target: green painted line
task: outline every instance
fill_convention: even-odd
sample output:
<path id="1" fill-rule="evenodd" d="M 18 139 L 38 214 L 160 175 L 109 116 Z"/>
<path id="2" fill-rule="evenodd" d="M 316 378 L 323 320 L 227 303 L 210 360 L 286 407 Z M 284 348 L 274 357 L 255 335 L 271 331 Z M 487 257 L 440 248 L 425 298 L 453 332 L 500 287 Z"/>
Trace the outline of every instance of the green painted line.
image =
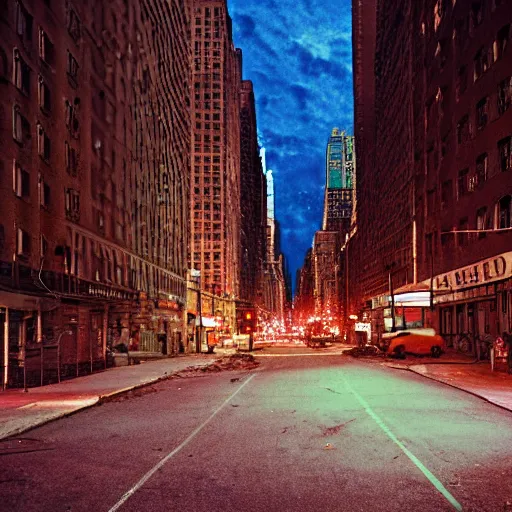
<path id="1" fill-rule="evenodd" d="M 363 407 L 368 415 L 373 418 L 376 423 L 383 431 L 406 455 L 426 477 L 431 483 L 447 500 L 457 511 L 462 511 L 463 509 L 461 505 L 445 487 L 419 459 L 399 440 L 384 422 L 371 408 L 364 398 L 353 389 L 345 376 L 342 373 L 341 376 L 348 391 L 352 393 Z"/>

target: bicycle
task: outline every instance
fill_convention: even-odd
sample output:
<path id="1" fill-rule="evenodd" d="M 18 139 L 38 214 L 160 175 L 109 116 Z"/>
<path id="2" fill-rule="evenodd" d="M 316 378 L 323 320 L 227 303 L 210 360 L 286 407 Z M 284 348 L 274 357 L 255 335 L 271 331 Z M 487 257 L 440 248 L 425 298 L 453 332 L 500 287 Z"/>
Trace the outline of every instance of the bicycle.
<path id="1" fill-rule="evenodd" d="M 461 333 L 457 336 L 456 343 L 456 349 L 461 352 L 464 353 L 468 353 L 472 352 L 473 344 L 471 339 L 469 333 Z"/>

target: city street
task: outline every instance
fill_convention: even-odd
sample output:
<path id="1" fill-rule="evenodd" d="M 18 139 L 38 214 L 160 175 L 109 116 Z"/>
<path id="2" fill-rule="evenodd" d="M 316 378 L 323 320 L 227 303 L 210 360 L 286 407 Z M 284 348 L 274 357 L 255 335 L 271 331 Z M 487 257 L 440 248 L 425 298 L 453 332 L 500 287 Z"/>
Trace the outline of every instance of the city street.
<path id="1" fill-rule="evenodd" d="M 198 376 L 177 377 L 148 386 L 0 443 L 0 510 L 5 511 L 267 511 L 495 511 L 512 510 L 512 414 L 461 391 L 409 372 L 388 368 L 379 361 L 354 360 L 332 349 L 320 350 L 290 347 L 257 352 L 258 368 L 249 371 L 197 372 Z"/>

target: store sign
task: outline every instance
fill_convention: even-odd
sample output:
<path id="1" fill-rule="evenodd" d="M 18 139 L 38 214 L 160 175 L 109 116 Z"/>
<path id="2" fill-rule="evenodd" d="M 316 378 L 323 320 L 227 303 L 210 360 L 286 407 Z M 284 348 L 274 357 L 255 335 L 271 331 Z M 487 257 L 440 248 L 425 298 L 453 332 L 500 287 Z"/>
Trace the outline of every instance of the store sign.
<path id="1" fill-rule="evenodd" d="M 453 291 L 506 279 L 512 276 L 512 252 L 507 252 L 495 257 L 484 260 L 472 265 L 444 274 L 435 277 L 434 282 L 434 290 L 439 291 Z"/>
<path id="2" fill-rule="evenodd" d="M 370 323 L 366 323 L 358 322 L 356 323 L 355 324 L 355 332 L 367 332 L 369 338 L 371 335 L 371 325 Z"/>

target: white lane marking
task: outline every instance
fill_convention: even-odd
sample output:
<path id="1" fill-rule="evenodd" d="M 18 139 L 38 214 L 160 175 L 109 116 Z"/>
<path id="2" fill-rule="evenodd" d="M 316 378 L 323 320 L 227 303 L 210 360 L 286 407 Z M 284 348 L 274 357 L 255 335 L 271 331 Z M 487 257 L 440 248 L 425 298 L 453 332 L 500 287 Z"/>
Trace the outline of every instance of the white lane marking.
<path id="1" fill-rule="evenodd" d="M 177 447 L 163 458 L 163 459 L 144 475 L 131 489 L 127 491 L 113 507 L 109 509 L 109 512 L 115 512 L 136 492 L 162 467 L 175 455 L 181 451 L 230 401 L 234 397 L 256 376 L 253 374 L 231 395 L 199 426 Z"/>
<path id="2" fill-rule="evenodd" d="M 30 403 L 23 406 L 21 406 L 17 408 L 18 410 L 27 409 L 33 407 L 37 405 L 37 402 L 32 402 L 34 403 Z"/>
<path id="3" fill-rule="evenodd" d="M 383 431 L 405 454 L 409 458 L 431 483 L 447 500 L 457 511 L 463 511 L 462 507 L 453 496 L 433 474 L 395 435 L 384 422 L 371 408 L 364 398 L 351 387 L 350 384 L 344 374 L 340 374 L 347 390 L 352 393 L 363 407 L 365 411 L 377 424 Z"/>

